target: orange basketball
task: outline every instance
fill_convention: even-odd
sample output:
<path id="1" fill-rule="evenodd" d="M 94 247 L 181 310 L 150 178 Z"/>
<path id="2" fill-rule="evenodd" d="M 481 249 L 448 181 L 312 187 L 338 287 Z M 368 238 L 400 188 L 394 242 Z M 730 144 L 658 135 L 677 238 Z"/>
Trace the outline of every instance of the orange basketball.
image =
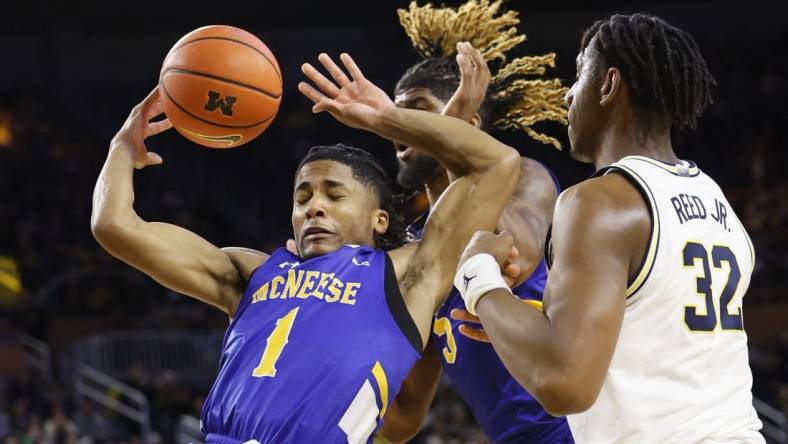
<path id="1" fill-rule="evenodd" d="M 160 90 L 165 113 L 179 133 L 196 143 L 213 148 L 233 148 L 249 142 L 263 132 L 272 122 L 280 105 L 282 90 L 282 77 L 277 61 L 268 47 L 252 34 L 241 29 L 229 26 L 215 25 L 196 29 L 180 39 L 169 52 L 164 61 L 160 75 Z"/>

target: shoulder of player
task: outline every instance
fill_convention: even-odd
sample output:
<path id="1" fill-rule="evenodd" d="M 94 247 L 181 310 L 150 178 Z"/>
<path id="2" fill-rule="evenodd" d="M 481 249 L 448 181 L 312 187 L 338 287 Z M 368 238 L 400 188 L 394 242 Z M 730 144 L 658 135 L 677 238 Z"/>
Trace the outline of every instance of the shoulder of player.
<path id="1" fill-rule="evenodd" d="M 528 174 L 537 176 L 541 179 L 548 179 L 552 181 L 550 174 L 545 166 L 540 162 L 526 156 L 520 156 L 520 168 L 521 174 L 525 175 Z"/>
<path id="2" fill-rule="evenodd" d="M 238 272 L 240 276 L 244 281 L 248 281 L 255 269 L 264 264 L 270 256 L 263 252 L 249 248 L 239 247 L 224 247 L 220 249 L 228 256 Z"/>
<path id="3" fill-rule="evenodd" d="M 241 247 L 223 247 L 221 249 L 228 257 L 234 266 L 236 271 L 233 279 L 229 279 L 233 284 L 227 286 L 223 296 L 228 313 L 232 320 L 239 306 L 248 281 L 255 270 L 266 262 L 270 256 L 263 252 L 257 250 Z"/>
<path id="4" fill-rule="evenodd" d="M 590 179 L 571 187 L 562 193 L 557 202 L 554 217 L 554 230 L 566 224 L 574 226 L 573 231 L 579 227 L 593 228 L 601 233 L 615 233 L 619 238 L 626 237 L 628 233 L 636 236 L 649 232 L 651 221 L 647 204 L 641 194 L 629 180 L 619 174 L 609 174 Z"/>
<path id="5" fill-rule="evenodd" d="M 529 185 L 539 185 L 549 189 L 555 194 L 556 189 L 554 181 L 551 174 L 546 167 L 542 163 L 528 157 L 522 156 L 520 159 L 520 184 L 516 193 L 524 189 Z"/>
<path id="6" fill-rule="evenodd" d="M 388 251 L 387 253 L 391 260 L 398 280 L 401 280 L 407 270 L 411 260 L 420 244 L 420 241 L 413 241 L 401 247 Z"/>
<path id="7" fill-rule="evenodd" d="M 539 162 L 527 157 L 521 157 L 520 174 L 520 179 L 517 187 L 507 207 L 514 208 L 541 206 L 548 207 L 551 211 L 554 206 L 558 194 L 555 182 L 552 176 L 545 166 Z"/>

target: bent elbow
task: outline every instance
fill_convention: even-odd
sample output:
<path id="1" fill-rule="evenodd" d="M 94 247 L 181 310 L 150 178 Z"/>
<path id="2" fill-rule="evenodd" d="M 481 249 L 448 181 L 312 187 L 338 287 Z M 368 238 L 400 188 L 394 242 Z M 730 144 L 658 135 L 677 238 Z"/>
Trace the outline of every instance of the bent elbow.
<path id="1" fill-rule="evenodd" d="M 111 222 L 98 218 L 94 215 L 91 219 L 90 227 L 92 235 L 95 239 L 101 243 L 102 239 L 106 239 L 112 235 L 112 231 L 116 229 Z"/>
<path id="2" fill-rule="evenodd" d="M 514 149 L 510 147 L 507 147 L 506 154 L 502 156 L 500 164 L 505 168 L 515 174 L 519 177 L 521 168 L 521 157 L 519 153 Z"/>
<path id="3" fill-rule="evenodd" d="M 558 417 L 573 414 L 581 413 L 591 408 L 596 401 L 599 391 L 587 384 L 572 383 L 564 378 L 550 378 L 553 380 L 547 381 L 540 386 L 534 395 L 543 407 L 550 415 Z"/>
<path id="4" fill-rule="evenodd" d="M 124 227 L 116 221 L 106 218 L 96 217 L 95 213 L 91 219 L 90 229 L 93 236 L 105 249 L 112 245 L 115 241 L 121 237 Z"/>

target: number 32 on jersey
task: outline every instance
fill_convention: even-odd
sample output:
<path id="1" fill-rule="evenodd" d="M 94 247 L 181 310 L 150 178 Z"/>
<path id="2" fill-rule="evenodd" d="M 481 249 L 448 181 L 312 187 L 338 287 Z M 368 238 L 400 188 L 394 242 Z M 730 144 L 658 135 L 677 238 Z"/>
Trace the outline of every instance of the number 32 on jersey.
<path id="1" fill-rule="evenodd" d="M 696 294 L 703 297 L 704 303 L 695 305 L 684 305 L 684 323 L 691 332 L 708 333 L 715 331 L 718 323 L 723 331 L 743 331 L 743 319 L 741 306 L 735 308 L 730 305 L 737 290 L 741 276 L 740 268 L 735 256 L 728 246 L 714 245 L 710 251 L 700 243 L 691 241 L 686 243 L 682 253 L 684 269 L 696 269 Z M 717 269 L 723 269 L 723 263 L 727 263 L 729 270 L 726 282 L 717 296 L 719 310 L 715 310 L 715 296 L 712 290 L 712 273 L 710 265 Z M 699 311 L 700 305 L 705 305 L 705 309 Z"/>

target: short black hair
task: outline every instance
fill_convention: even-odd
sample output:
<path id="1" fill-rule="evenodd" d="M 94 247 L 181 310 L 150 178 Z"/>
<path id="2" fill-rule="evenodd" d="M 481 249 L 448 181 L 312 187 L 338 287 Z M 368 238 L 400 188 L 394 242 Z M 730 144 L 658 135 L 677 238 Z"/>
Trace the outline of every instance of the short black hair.
<path id="1" fill-rule="evenodd" d="M 617 14 L 606 20 L 599 20 L 586 30 L 582 36 L 580 53 L 595 41 L 594 47 L 610 67 L 616 66 L 632 92 L 633 101 L 645 109 L 662 113 L 670 117 L 676 128 L 686 127 L 695 128 L 698 120 L 707 105 L 712 103 L 711 89 L 716 83 L 711 75 L 696 43 L 690 34 L 653 15 L 638 13 L 630 15 Z"/>
<path id="2" fill-rule="evenodd" d="M 387 250 L 397 248 L 405 244 L 406 240 L 405 224 L 394 207 L 394 197 L 389 177 L 383 168 L 369 152 L 358 148 L 338 143 L 340 144 L 315 146 L 311 148 L 299 165 L 296 171 L 296 176 L 301 168 L 308 163 L 320 160 L 331 160 L 350 167 L 354 178 L 372 189 L 376 194 L 380 208 L 387 212 L 389 216 L 389 225 L 387 231 L 382 235 L 375 234 L 376 248 Z"/>

